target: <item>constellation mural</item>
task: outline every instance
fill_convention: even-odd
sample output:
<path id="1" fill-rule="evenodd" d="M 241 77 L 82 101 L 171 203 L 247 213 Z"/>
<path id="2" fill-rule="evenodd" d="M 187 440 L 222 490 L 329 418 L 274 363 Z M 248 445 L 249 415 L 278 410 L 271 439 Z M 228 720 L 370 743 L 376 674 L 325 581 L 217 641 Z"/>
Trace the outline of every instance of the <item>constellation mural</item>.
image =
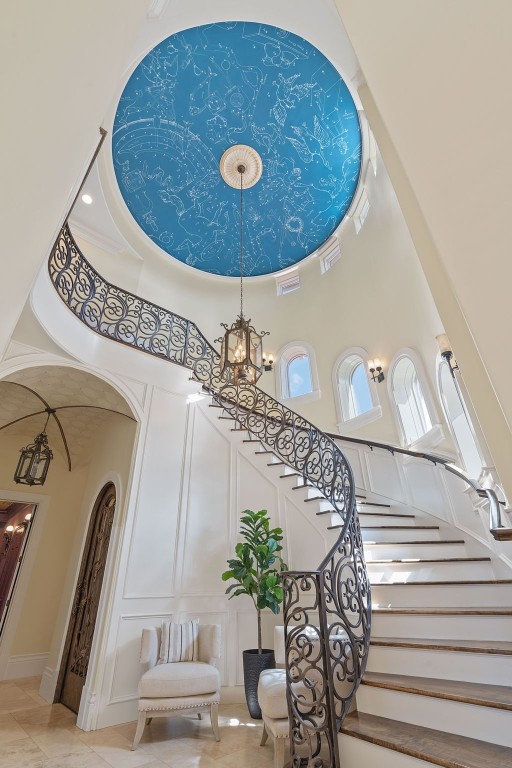
<path id="1" fill-rule="evenodd" d="M 126 206 L 143 231 L 168 254 L 191 266 L 215 274 L 239 276 L 239 194 L 221 179 L 218 163 L 224 151 L 233 144 L 248 144 L 257 150 L 263 161 L 263 176 L 256 186 L 244 192 L 244 275 L 264 275 L 291 266 L 316 250 L 336 229 L 351 204 L 360 174 L 361 138 L 357 110 L 342 77 L 320 51 L 305 40 L 277 27 L 253 23 L 230 22 L 194 27 L 167 38 L 148 53 L 133 72 L 120 99 L 114 121 L 112 145 L 115 174 Z"/>

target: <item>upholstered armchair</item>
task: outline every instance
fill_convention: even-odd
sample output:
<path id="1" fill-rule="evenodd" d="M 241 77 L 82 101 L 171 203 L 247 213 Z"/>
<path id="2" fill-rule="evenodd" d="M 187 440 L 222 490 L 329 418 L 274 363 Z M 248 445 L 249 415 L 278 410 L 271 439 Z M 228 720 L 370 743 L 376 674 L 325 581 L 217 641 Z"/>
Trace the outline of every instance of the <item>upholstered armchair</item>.
<path id="1" fill-rule="evenodd" d="M 147 671 L 142 675 L 139 685 L 139 715 L 132 750 L 137 748 L 146 724 L 150 723 L 153 717 L 167 717 L 182 712 L 197 713 L 200 719 L 202 711 L 209 710 L 212 727 L 216 741 L 220 740 L 218 724 L 218 706 L 220 698 L 220 676 L 216 665 L 220 656 L 221 640 L 220 625 L 199 625 L 194 651 L 194 661 L 162 661 L 162 648 L 164 652 L 164 659 L 176 657 L 172 645 L 179 645 L 179 641 L 169 635 L 162 637 L 162 629 L 153 627 L 143 629 L 140 659 L 141 663 L 149 665 Z M 179 627 L 184 625 L 173 625 Z"/>

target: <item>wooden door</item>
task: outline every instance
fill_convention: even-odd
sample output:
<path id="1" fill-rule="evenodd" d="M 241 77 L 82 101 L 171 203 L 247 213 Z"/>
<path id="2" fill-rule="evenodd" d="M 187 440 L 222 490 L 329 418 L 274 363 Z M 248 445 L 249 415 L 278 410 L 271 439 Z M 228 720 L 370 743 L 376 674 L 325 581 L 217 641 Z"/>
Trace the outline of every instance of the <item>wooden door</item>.
<path id="1" fill-rule="evenodd" d="M 60 683 L 57 687 L 56 699 L 73 711 L 78 713 L 82 691 L 87 673 L 96 620 L 115 509 L 116 497 L 114 484 L 109 483 L 101 491 L 96 501 L 91 518 L 81 567 L 75 594 L 60 674 Z"/>

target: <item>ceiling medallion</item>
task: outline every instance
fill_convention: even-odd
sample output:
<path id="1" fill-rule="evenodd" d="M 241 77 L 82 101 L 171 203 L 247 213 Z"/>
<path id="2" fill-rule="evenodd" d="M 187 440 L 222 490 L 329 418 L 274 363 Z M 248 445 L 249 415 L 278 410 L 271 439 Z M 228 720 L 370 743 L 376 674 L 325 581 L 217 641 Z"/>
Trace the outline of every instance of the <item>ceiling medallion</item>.
<path id="1" fill-rule="evenodd" d="M 228 185 L 236 189 L 240 189 L 240 174 L 239 167 L 244 166 L 243 179 L 243 188 L 247 189 L 255 185 L 260 179 L 262 174 L 263 166 L 261 158 L 257 151 L 248 145 L 240 144 L 229 147 L 223 154 L 220 161 L 220 172 L 223 179 Z"/>

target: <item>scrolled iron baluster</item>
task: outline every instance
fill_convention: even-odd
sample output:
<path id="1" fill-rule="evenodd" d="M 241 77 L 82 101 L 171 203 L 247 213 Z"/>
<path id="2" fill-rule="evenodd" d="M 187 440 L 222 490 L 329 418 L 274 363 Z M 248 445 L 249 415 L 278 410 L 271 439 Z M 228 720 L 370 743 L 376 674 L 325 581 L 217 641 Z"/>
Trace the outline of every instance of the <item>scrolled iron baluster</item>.
<path id="1" fill-rule="evenodd" d="M 355 486 L 349 464 L 333 440 L 305 419 L 253 385 L 243 384 L 236 386 L 223 381 L 220 374 L 219 356 L 194 323 L 105 281 L 84 258 L 73 239 L 69 227 L 65 225 L 49 258 L 49 275 L 61 299 L 90 329 L 103 336 L 190 369 L 193 376 L 241 426 L 271 449 L 285 463 L 301 475 L 307 485 L 315 487 L 339 515 L 342 525 L 338 541 L 315 572 L 284 574 L 285 597 L 284 615 L 292 763 L 297 768 L 307 759 L 308 768 L 339 768 L 337 733 L 363 674 L 368 651 L 371 601 L 358 518 L 355 509 Z"/>

